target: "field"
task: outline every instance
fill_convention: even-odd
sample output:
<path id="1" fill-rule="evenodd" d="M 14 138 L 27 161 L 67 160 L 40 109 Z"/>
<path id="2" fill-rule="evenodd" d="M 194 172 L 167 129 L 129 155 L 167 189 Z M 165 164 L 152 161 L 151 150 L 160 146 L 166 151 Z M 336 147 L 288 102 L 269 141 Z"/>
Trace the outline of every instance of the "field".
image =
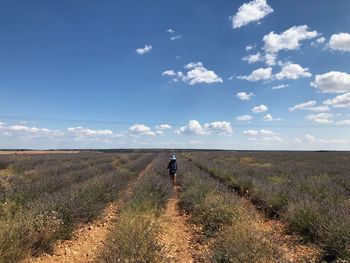
<path id="1" fill-rule="evenodd" d="M 173 189 L 167 174 L 168 151 L 136 151 L 27 152 L 20 154 L 2 152 L 0 159 L 0 262 L 96 262 L 269 262 L 350 262 L 350 153 L 340 152 L 244 152 L 222 151 L 176 151 L 179 167 L 178 186 Z"/>

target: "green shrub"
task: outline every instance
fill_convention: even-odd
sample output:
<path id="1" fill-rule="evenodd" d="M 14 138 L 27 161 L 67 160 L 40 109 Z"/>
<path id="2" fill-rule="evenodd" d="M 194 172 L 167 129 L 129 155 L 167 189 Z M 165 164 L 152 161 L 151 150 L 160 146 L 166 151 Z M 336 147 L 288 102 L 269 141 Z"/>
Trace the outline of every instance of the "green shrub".
<path id="1" fill-rule="evenodd" d="M 234 209 L 233 205 L 226 196 L 216 192 L 210 192 L 200 203 L 196 204 L 194 210 L 192 211 L 192 215 L 194 222 L 203 226 L 204 233 L 209 236 L 213 235 L 219 230 L 221 226 L 230 222 L 237 216 L 237 212 Z"/>
<path id="2" fill-rule="evenodd" d="M 130 197 L 124 207 L 118 219 L 118 222 L 109 235 L 105 246 L 98 257 L 97 262 L 109 263 L 120 262 L 143 262 L 151 263 L 164 262 L 164 248 L 159 241 L 160 228 L 159 227 L 158 217 L 170 194 L 171 190 L 170 183 L 157 174 L 148 174 L 138 181 L 133 189 Z"/>
<path id="3" fill-rule="evenodd" d="M 289 229 L 292 231 L 297 232 L 303 236 L 307 240 L 314 239 L 316 234 L 316 227 L 320 224 L 322 215 L 317 204 L 317 203 L 302 201 L 290 203 L 286 212 L 285 216 L 289 223 Z"/>
<path id="4" fill-rule="evenodd" d="M 318 241 L 321 247 L 326 251 L 328 255 L 335 256 L 345 260 L 350 260 L 350 222 L 349 218 L 346 214 L 346 209 L 342 214 L 332 214 L 325 218 L 318 228 L 317 233 Z"/>
<path id="5" fill-rule="evenodd" d="M 249 224 L 249 221 L 235 220 L 230 224 L 225 226 L 218 234 L 214 244 L 212 261 L 220 263 L 231 263 L 252 262 L 256 263 L 277 262 L 283 262 L 282 255 L 279 254 L 277 248 L 265 237 L 259 232 L 255 231 L 253 226 Z"/>
<path id="6" fill-rule="evenodd" d="M 100 256 L 97 261 L 98 262 L 110 263 L 119 262 L 141 262 L 154 263 L 163 262 L 164 249 L 158 240 L 159 232 L 159 225 L 154 215 L 155 214 L 146 214 L 139 211 L 128 210 L 123 212 L 123 213 L 118 220 L 118 223 L 110 234 L 110 237 Z"/>

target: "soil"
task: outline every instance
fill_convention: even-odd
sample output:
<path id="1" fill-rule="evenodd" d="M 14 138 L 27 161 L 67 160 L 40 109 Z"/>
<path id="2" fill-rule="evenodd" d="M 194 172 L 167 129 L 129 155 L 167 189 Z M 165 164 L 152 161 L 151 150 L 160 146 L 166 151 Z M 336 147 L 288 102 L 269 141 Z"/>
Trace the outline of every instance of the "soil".
<path id="1" fill-rule="evenodd" d="M 189 216 L 180 213 L 178 206 L 178 196 L 180 191 L 179 187 L 176 186 L 174 196 L 170 198 L 161 217 L 162 234 L 159 241 L 164 245 L 168 263 L 192 263 L 199 262 L 206 263 L 205 254 L 207 254 L 208 247 L 199 242 L 199 234 L 200 230 L 195 228 L 197 227 L 189 223 Z"/>

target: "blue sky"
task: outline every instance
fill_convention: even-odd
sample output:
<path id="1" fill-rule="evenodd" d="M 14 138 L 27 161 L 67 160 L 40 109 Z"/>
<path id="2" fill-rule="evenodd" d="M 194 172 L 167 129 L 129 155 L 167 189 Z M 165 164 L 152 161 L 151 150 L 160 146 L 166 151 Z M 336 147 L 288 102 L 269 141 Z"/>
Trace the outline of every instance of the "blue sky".
<path id="1" fill-rule="evenodd" d="M 105 1 L 1 0 L 0 8 L 0 148 L 131 148 L 136 147 L 254 149 L 327 149 L 350 150 L 350 11 L 350 2 L 346 0 L 329 1 L 325 0 L 291 1 L 268 0 L 222 1 L 193 0 L 189 1 L 134 1 Z"/>

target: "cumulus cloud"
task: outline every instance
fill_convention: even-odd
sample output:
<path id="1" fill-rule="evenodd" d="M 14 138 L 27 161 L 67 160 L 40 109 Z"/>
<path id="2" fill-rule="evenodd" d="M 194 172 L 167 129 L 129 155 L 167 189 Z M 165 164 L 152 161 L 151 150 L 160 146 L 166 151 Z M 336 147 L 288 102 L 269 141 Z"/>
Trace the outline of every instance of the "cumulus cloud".
<path id="1" fill-rule="evenodd" d="M 254 97 L 254 94 L 252 93 L 240 92 L 236 94 L 236 97 L 241 100 L 243 101 L 250 100 L 253 95 Z"/>
<path id="2" fill-rule="evenodd" d="M 153 46 L 149 45 L 146 44 L 144 48 L 140 48 L 136 49 L 136 53 L 140 55 L 143 55 L 148 53 L 151 52 L 152 48 L 152 47 Z"/>
<path id="3" fill-rule="evenodd" d="M 312 145 L 327 145 L 342 144 L 350 142 L 348 140 L 330 139 L 319 139 L 314 136 L 309 134 L 305 134 L 303 138 L 299 138 L 295 139 L 295 142 L 300 144 L 302 143 Z"/>
<path id="4" fill-rule="evenodd" d="M 323 124 L 328 124 L 333 122 L 333 120 L 331 119 L 333 116 L 333 114 L 329 113 L 319 113 L 317 114 L 311 114 L 306 116 L 305 118 L 308 120 L 312 121 L 316 123 Z"/>
<path id="5" fill-rule="evenodd" d="M 170 28 L 165 32 L 167 32 L 171 34 L 175 33 L 175 30 Z"/>
<path id="6" fill-rule="evenodd" d="M 233 28 L 239 28 L 248 24 L 252 22 L 257 22 L 259 21 L 269 14 L 273 12 L 273 9 L 267 4 L 266 0 L 255 0 L 248 3 L 245 3 L 241 6 L 239 8 L 237 12 L 233 17 L 232 20 L 232 24 Z"/>
<path id="7" fill-rule="evenodd" d="M 174 36 L 173 36 L 169 39 L 173 41 L 175 40 L 177 40 L 183 37 L 180 35 L 176 35 Z"/>
<path id="8" fill-rule="evenodd" d="M 159 124 L 161 125 L 156 125 L 155 128 L 159 130 L 164 130 L 173 128 L 172 127 L 172 126 L 168 124 Z"/>
<path id="9" fill-rule="evenodd" d="M 61 131 L 57 130 L 53 130 L 46 128 L 44 128 L 32 127 L 20 124 L 21 125 L 15 125 L 5 126 L 4 123 L 0 123 L 0 128 L 7 131 L 8 132 L 13 132 L 24 133 L 34 135 L 38 135 L 38 136 L 42 135 L 59 136 L 63 135 L 63 133 Z"/>
<path id="10" fill-rule="evenodd" d="M 163 72 L 162 75 L 163 76 L 175 76 L 178 74 L 173 70 L 167 70 Z"/>
<path id="11" fill-rule="evenodd" d="M 280 34 L 273 33 L 273 31 L 263 37 L 264 46 L 263 49 L 268 53 L 272 54 L 277 53 L 282 50 L 295 50 L 299 49 L 301 45 L 301 41 L 311 39 L 317 37 L 318 35 L 317 31 L 309 31 L 308 25 L 303 25 L 301 26 L 294 26 L 285 31 Z"/>
<path id="12" fill-rule="evenodd" d="M 270 114 L 266 114 L 263 118 L 264 121 L 279 121 L 282 119 L 280 118 L 275 118 Z"/>
<path id="13" fill-rule="evenodd" d="M 339 121 L 335 124 L 340 125 L 350 125 L 350 120 L 342 120 L 340 121 Z"/>
<path id="14" fill-rule="evenodd" d="M 270 67 L 266 68 L 260 68 L 256 70 L 253 71 L 250 75 L 246 76 L 239 76 L 236 78 L 241 79 L 242 79 L 250 81 L 257 82 L 255 81 L 266 80 L 271 79 L 272 75 L 272 68 Z"/>
<path id="15" fill-rule="evenodd" d="M 246 46 L 245 50 L 246 48 L 246 51 L 251 51 L 249 50 L 255 49 L 256 45 L 257 44 L 253 45 L 250 45 Z"/>
<path id="16" fill-rule="evenodd" d="M 181 80 L 192 85 L 204 83 L 204 84 L 221 83 L 223 82 L 222 78 L 217 75 L 214 71 L 206 69 L 201 62 L 192 62 L 184 66 L 189 71 L 185 74 L 180 71 L 176 73 L 176 72 L 172 70 L 168 70 L 163 72 L 162 75 L 165 76 L 176 77 L 172 79 L 175 81 Z"/>
<path id="17" fill-rule="evenodd" d="M 157 134 L 151 130 L 151 128 L 142 124 L 134 124 L 133 126 L 129 127 L 129 133 L 133 135 L 139 135 L 154 136 Z"/>
<path id="18" fill-rule="evenodd" d="M 260 113 L 265 112 L 269 109 L 268 108 L 267 106 L 262 104 L 263 105 L 261 105 L 254 107 L 251 109 L 253 113 Z"/>
<path id="19" fill-rule="evenodd" d="M 206 135 L 215 134 L 224 135 L 229 135 L 233 133 L 233 130 L 231 126 L 230 122 L 222 121 L 218 121 L 202 125 L 196 120 L 190 120 L 188 124 L 182 127 L 176 131 L 176 133 L 181 134 L 185 134 Z"/>
<path id="20" fill-rule="evenodd" d="M 33 133 L 37 133 L 42 132 L 46 133 L 50 132 L 50 130 L 46 128 L 29 127 L 24 125 L 13 125 L 8 127 L 8 130 L 15 131 L 28 132 Z"/>
<path id="21" fill-rule="evenodd" d="M 313 100 L 311 101 L 309 101 L 295 105 L 294 106 L 289 108 L 289 111 L 292 112 L 298 110 L 306 110 L 314 112 L 323 112 L 328 111 L 330 110 L 328 106 L 327 105 L 317 106 L 317 102 Z"/>
<path id="22" fill-rule="evenodd" d="M 244 59 L 241 60 L 246 61 L 250 64 L 257 62 L 262 61 L 262 56 L 260 52 L 257 52 L 259 53 L 249 55 L 242 58 Z"/>
<path id="23" fill-rule="evenodd" d="M 276 65 L 277 55 L 275 54 L 266 53 L 264 57 L 263 58 L 263 59 L 268 66 L 272 66 Z"/>
<path id="24" fill-rule="evenodd" d="M 337 108 L 350 108 L 350 92 L 338 96 L 332 99 L 329 99 L 324 102 L 325 105 L 328 105 Z"/>
<path id="25" fill-rule="evenodd" d="M 236 117 L 236 120 L 241 121 L 250 121 L 254 118 L 250 115 L 244 115 Z"/>
<path id="26" fill-rule="evenodd" d="M 294 79 L 292 80 L 298 79 L 302 77 L 311 77 L 312 75 L 309 71 L 309 69 L 308 68 L 304 68 L 298 64 L 288 64 L 283 66 L 281 71 L 275 75 L 275 78 L 279 80 L 286 79 Z"/>
<path id="27" fill-rule="evenodd" d="M 218 82 L 221 83 L 223 82 L 222 78 L 217 75 L 214 71 L 208 70 L 205 68 L 201 62 L 196 62 L 198 63 L 190 63 L 185 66 L 185 68 L 189 70 L 186 75 L 183 76 L 183 80 L 191 85 L 193 85 L 201 83 L 209 84 Z"/>
<path id="28" fill-rule="evenodd" d="M 67 133 L 68 132 L 71 134 L 82 136 L 104 136 L 113 135 L 113 132 L 110 130 L 97 130 L 86 128 L 81 127 L 77 126 L 79 127 L 71 127 L 67 129 Z"/>
<path id="29" fill-rule="evenodd" d="M 274 90 L 283 89 L 289 87 L 289 84 L 281 84 L 279 85 L 273 86 L 272 89 Z"/>
<path id="30" fill-rule="evenodd" d="M 329 44 L 330 49 L 340 51 L 346 52 L 350 52 L 350 34 L 348 33 L 340 33 L 338 34 L 334 34 L 331 36 L 328 46 Z"/>
<path id="31" fill-rule="evenodd" d="M 243 131 L 243 135 L 252 138 L 254 138 L 254 140 L 258 137 L 259 137 L 265 141 L 282 141 L 282 138 L 281 138 L 272 131 L 270 130 L 265 129 L 262 129 L 258 130 L 247 130 Z"/>
<path id="32" fill-rule="evenodd" d="M 350 74 L 348 74 L 343 72 L 333 71 L 332 71 L 327 73 L 315 76 L 315 80 L 311 83 L 311 85 L 319 90 L 324 93 L 343 93 L 350 92 Z"/>
<path id="33" fill-rule="evenodd" d="M 247 63 L 250 64 L 258 62 L 263 61 L 269 66 L 273 66 L 276 65 L 277 54 L 272 54 L 266 53 L 268 54 L 261 54 L 259 51 L 258 53 L 249 55 L 242 58 L 244 59 L 241 60 L 249 62 Z"/>
<path id="34" fill-rule="evenodd" d="M 316 41 L 318 44 L 322 44 L 325 43 L 326 39 L 325 37 L 321 37 L 316 40 Z"/>

